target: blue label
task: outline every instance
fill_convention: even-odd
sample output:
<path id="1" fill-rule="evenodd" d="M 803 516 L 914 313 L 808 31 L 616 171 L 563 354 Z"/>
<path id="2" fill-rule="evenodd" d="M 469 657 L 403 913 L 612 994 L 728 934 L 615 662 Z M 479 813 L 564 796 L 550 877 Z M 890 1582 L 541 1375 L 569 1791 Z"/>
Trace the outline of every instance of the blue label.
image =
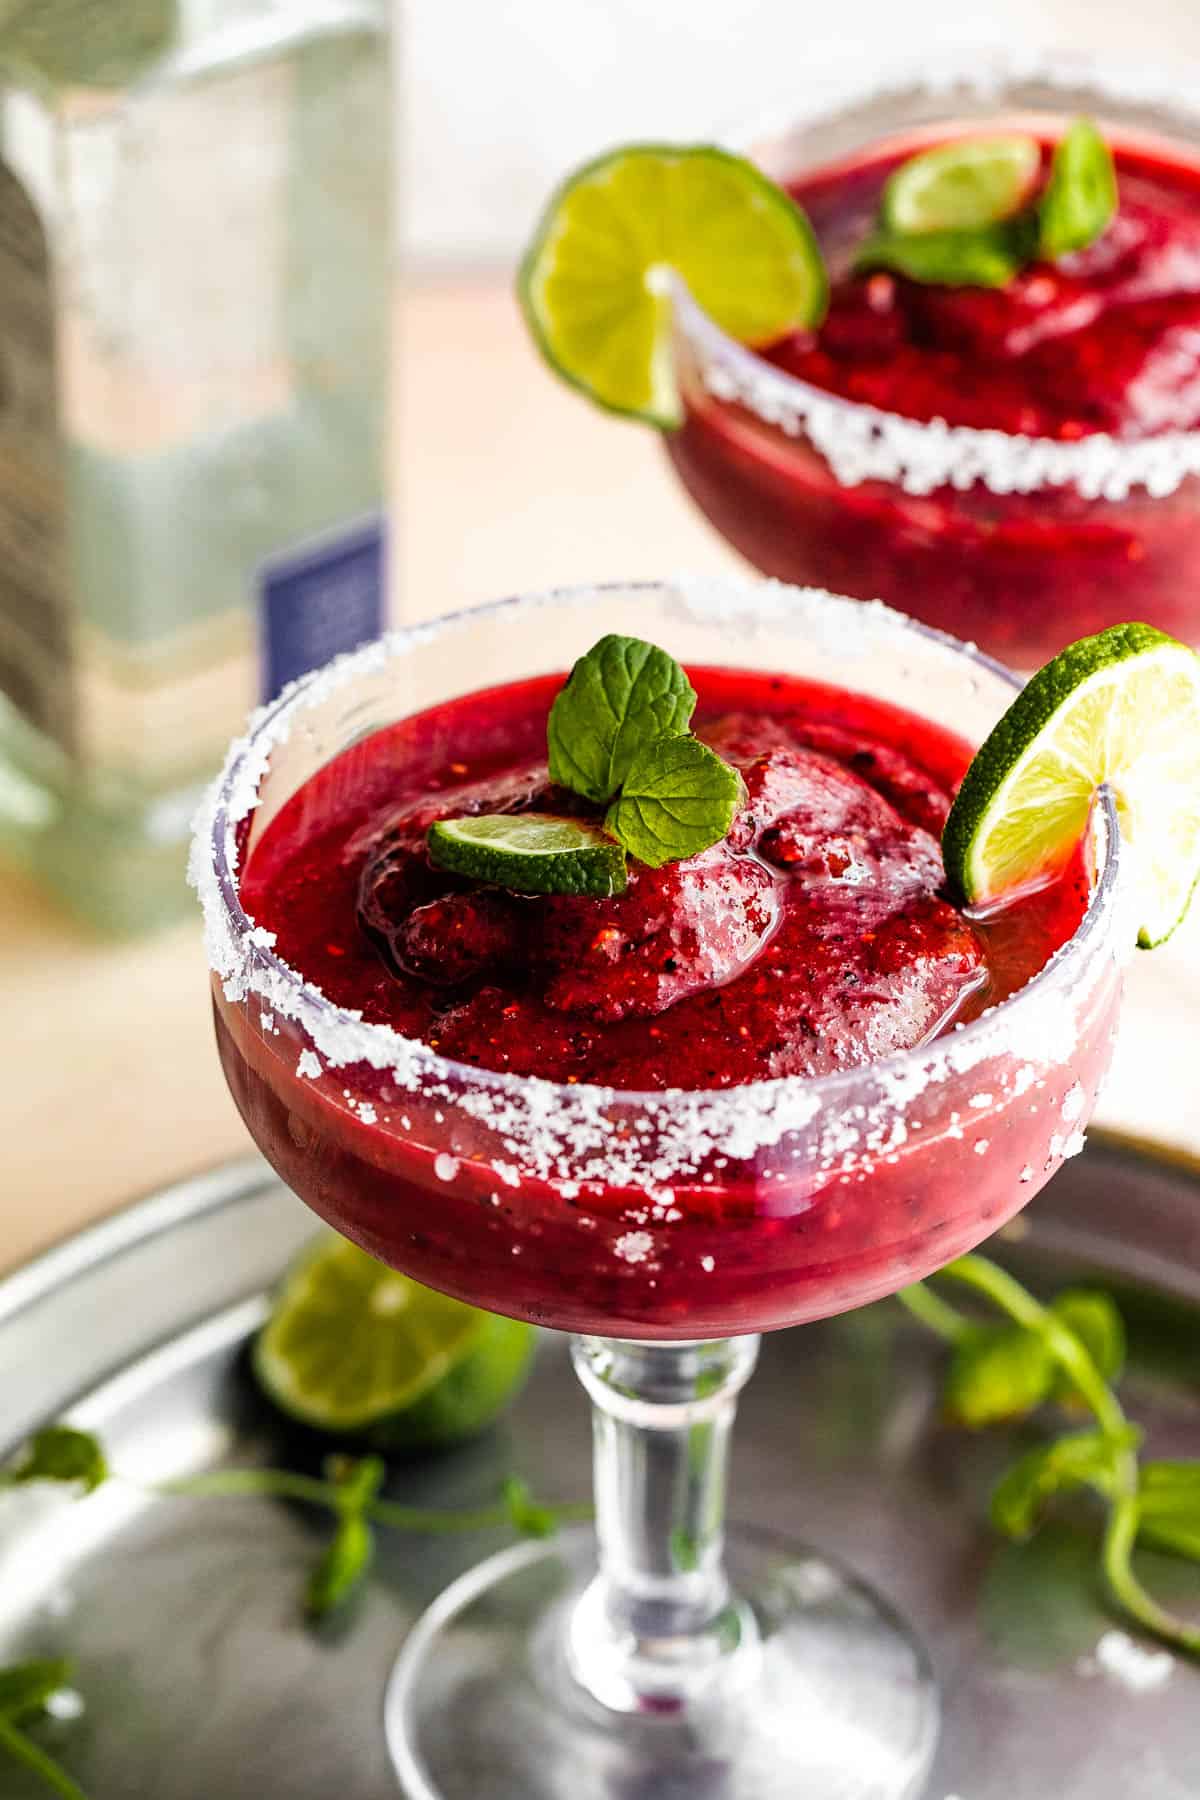
<path id="1" fill-rule="evenodd" d="M 290 681 L 381 634 L 384 617 L 385 580 L 383 520 L 375 517 L 271 559 L 260 571 L 260 630 L 263 700 L 270 700 Z"/>

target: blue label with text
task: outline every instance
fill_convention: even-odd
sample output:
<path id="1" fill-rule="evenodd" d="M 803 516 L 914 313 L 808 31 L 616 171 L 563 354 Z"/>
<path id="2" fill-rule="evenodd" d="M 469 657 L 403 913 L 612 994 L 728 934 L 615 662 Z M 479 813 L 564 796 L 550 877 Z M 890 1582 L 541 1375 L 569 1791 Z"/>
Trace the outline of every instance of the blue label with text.
<path id="1" fill-rule="evenodd" d="M 288 682 L 379 635 L 383 628 L 385 587 L 385 537 L 382 519 L 376 516 L 268 560 L 260 571 L 260 624 L 262 700 L 272 699 Z"/>

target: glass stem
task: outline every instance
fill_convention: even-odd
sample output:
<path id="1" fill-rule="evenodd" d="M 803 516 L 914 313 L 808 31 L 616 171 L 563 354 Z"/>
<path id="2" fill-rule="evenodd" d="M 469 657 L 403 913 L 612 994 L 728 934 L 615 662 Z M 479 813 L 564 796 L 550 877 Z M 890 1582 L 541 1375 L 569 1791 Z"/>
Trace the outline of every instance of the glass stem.
<path id="1" fill-rule="evenodd" d="M 722 1556 L 729 1442 L 738 1396 L 757 1360 L 759 1338 L 743 1337 L 714 1342 L 651 1343 L 579 1336 L 573 1342 L 573 1364 L 593 1404 L 595 1496 L 600 1571 L 575 1606 L 568 1630 L 568 1653 L 575 1678 L 603 1705 L 624 1712 L 679 1712 L 715 1689 L 730 1693 L 735 1661 L 749 1673 L 758 1636 L 751 1613 L 730 1592 Z"/>

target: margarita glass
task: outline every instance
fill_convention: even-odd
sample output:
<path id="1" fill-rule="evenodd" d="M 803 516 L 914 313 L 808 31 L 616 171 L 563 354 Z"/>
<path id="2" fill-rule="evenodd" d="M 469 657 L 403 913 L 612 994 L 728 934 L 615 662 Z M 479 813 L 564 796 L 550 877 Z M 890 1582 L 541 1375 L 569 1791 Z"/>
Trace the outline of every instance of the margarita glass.
<path id="1" fill-rule="evenodd" d="M 1033 406 L 1022 408 L 1023 358 L 996 363 L 995 293 L 961 288 L 930 304 L 906 375 L 875 345 L 855 350 L 854 320 L 841 319 L 843 361 L 832 389 L 815 380 L 822 358 L 798 355 L 789 370 L 776 349 L 756 354 L 722 333 L 682 290 L 676 294 L 676 345 L 685 422 L 663 441 L 683 484 L 717 530 L 762 572 L 867 598 L 878 596 L 1023 668 L 1037 666 L 1067 643 L 1124 618 L 1144 618 L 1188 642 L 1200 641 L 1200 434 L 1194 428 L 1193 320 L 1131 321 L 1119 355 L 1109 343 L 1081 349 L 1074 379 L 1115 404 L 1138 386 L 1138 406 L 1154 418 L 1143 436 L 1096 427 L 1112 408 L 1097 406 L 1090 420 L 1067 419 L 1053 436 Z M 1093 115 L 1115 151 L 1118 171 L 1166 181 L 1172 198 L 1200 224 L 1200 116 L 1193 83 L 1129 70 L 1107 73 L 1076 57 L 1015 61 L 980 55 L 895 73 L 864 94 L 860 75 L 781 128 L 739 134 L 739 141 L 774 180 L 800 193 L 839 276 L 850 249 L 835 242 L 853 212 L 862 240 L 888 169 L 925 146 L 962 134 L 1018 129 L 1054 142 L 1073 114 Z M 1045 275 L 1020 296 L 1019 323 L 1037 331 L 1066 298 Z M 1187 243 L 1173 245 L 1161 268 L 1184 301 L 1200 285 L 1200 260 Z M 966 413 L 973 423 L 945 423 L 935 391 L 920 416 L 904 404 L 940 379 L 946 414 Z M 1038 350 L 1050 386 L 1072 340 L 1068 334 Z M 1087 310 L 1088 264 L 1068 257 L 1067 286 Z M 958 352 L 950 373 L 937 369 L 941 348 Z M 1158 330 L 1152 364 L 1138 335 Z M 893 277 L 883 275 L 878 298 L 887 302 Z M 1189 429 L 1169 428 L 1181 406 Z"/>
<path id="2" fill-rule="evenodd" d="M 937 1695 L 922 1651 L 887 1606 L 837 1564 L 780 1536 L 724 1528 L 725 1465 L 737 1394 L 753 1369 L 759 1331 L 830 1315 L 891 1293 L 980 1242 L 1019 1209 L 1078 1145 L 1110 1053 L 1120 988 L 1119 848 L 1113 810 L 1104 799 L 1091 832 L 1095 877 L 1081 923 L 1031 983 L 959 1029 L 883 1060 L 819 1079 L 791 1077 L 714 1090 L 622 1091 L 522 1077 L 450 1061 L 428 1045 L 336 1006 L 281 959 L 239 900 L 239 877 L 278 812 L 319 770 L 394 722 L 457 696 L 470 669 L 499 684 L 566 669 L 605 630 L 649 635 L 694 669 L 763 666 L 900 708 L 977 744 L 1012 698 L 1015 682 L 997 665 L 887 609 L 769 583 L 707 580 L 578 590 L 502 603 L 397 634 L 309 678 L 260 715 L 232 754 L 198 828 L 193 872 L 205 906 L 219 1048 L 232 1092 L 258 1144 L 300 1198 L 378 1257 L 459 1297 L 575 1333 L 574 1364 L 594 1406 L 597 1527 L 493 1557 L 450 1588 L 409 1637 L 390 1685 L 386 1728 L 402 1784 L 418 1800 L 655 1797 L 887 1800 L 919 1791 L 936 1739 Z"/>

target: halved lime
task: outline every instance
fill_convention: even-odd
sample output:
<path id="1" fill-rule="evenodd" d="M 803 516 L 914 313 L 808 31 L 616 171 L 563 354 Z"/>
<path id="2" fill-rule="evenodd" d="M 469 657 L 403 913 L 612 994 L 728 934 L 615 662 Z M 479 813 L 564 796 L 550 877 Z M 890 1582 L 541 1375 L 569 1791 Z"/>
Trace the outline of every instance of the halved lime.
<path id="1" fill-rule="evenodd" d="M 906 234 L 977 229 L 1008 218 L 1020 210 L 1030 196 L 1040 168 L 1040 147 L 1035 139 L 1025 134 L 1005 134 L 953 140 L 920 153 L 895 169 L 884 187 L 881 204 L 882 221 L 890 231 Z"/>
<path id="2" fill-rule="evenodd" d="M 532 813 L 507 815 L 478 815 L 436 822 L 426 835 L 429 857 L 438 867 L 523 894 L 566 894 L 603 898 L 622 893 L 628 883 L 624 850 L 599 827 L 574 818 Z"/>
<path id="3" fill-rule="evenodd" d="M 331 1234 L 322 1236 L 286 1276 L 269 1319 L 253 1346 L 253 1370 L 266 1393 L 286 1414 L 308 1425 L 335 1434 L 369 1435 L 390 1447 L 452 1442 L 482 1429 L 511 1397 L 525 1371 L 533 1346 L 533 1328 L 519 1321 L 498 1318 L 429 1289 L 379 1263 L 349 1242 Z"/>
<path id="4" fill-rule="evenodd" d="M 519 271 L 518 295 L 534 339 L 553 370 L 605 408 L 670 429 L 680 423 L 681 409 L 671 352 L 670 273 L 680 276 L 699 305 L 729 334 L 748 345 L 762 344 L 821 321 L 827 301 L 827 276 L 816 240 L 803 210 L 750 161 L 716 147 L 649 144 L 619 148 L 573 172 L 549 200 Z"/>
<path id="5" fill-rule="evenodd" d="M 1017 890 L 1063 866 L 1084 834 L 1097 789 L 1106 783 L 1114 794 L 1123 837 L 1132 849 L 1139 910 L 1138 944 L 1148 949 L 1168 937 L 1183 917 L 1200 874 L 1200 659 L 1191 649 L 1146 624 L 1132 623 L 1113 627 L 1068 646 L 1033 677 L 979 749 L 968 770 L 943 831 L 943 855 L 948 878 L 964 899 L 978 904 Z"/>

